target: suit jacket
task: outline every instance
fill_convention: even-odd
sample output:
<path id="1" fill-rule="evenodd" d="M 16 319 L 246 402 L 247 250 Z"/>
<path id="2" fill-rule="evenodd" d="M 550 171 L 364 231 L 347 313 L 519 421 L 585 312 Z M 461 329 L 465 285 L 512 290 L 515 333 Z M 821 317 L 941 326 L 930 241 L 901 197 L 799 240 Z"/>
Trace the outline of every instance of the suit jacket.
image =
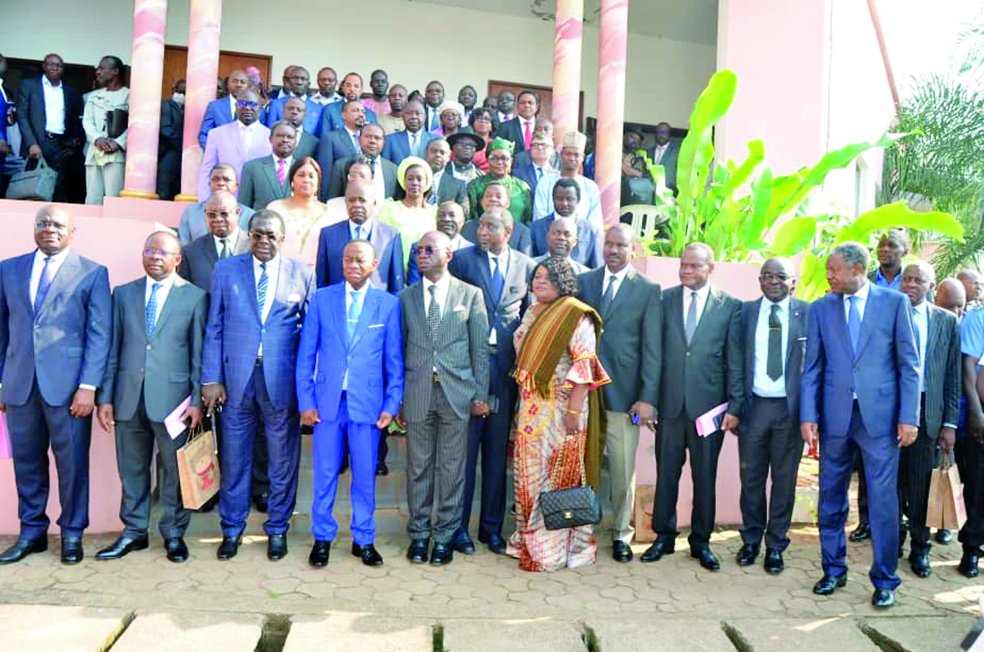
<path id="1" fill-rule="evenodd" d="M 236 117 L 231 107 L 230 102 L 228 97 L 224 97 L 212 101 L 208 104 L 201 125 L 199 132 L 199 142 L 204 151 L 209 133 L 214 128 L 228 124 L 235 121 Z"/>
<path id="2" fill-rule="evenodd" d="M 437 205 L 447 201 L 454 201 L 461 205 L 466 216 L 469 212 L 469 208 L 467 192 L 467 183 L 463 180 L 457 178 L 447 172 L 441 174 L 437 188 L 437 194 L 436 201 Z"/>
<path id="3" fill-rule="evenodd" d="M 187 205 L 179 222 L 178 236 L 181 243 L 184 247 L 199 238 L 210 233 L 206 221 L 204 210 L 205 200 Z M 239 203 L 240 213 L 239 226 L 244 232 L 248 231 L 248 223 L 254 212 L 252 208 Z"/>
<path id="4" fill-rule="evenodd" d="M 21 149 L 21 156 L 26 158 L 31 145 L 41 145 L 45 141 L 46 125 L 46 113 L 42 83 L 42 77 L 22 81 L 18 89 L 17 104 L 17 118 L 22 138 Z M 83 111 L 82 98 L 76 90 L 62 81 L 65 110 L 65 135 L 69 138 L 76 139 L 79 144 L 85 141 L 81 118 Z"/>
<path id="5" fill-rule="evenodd" d="M 182 248 L 182 259 L 176 272 L 182 277 L 207 293 L 211 291 L 215 265 L 219 259 L 212 233 L 207 233 Z M 250 252 L 250 241 L 245 229 L 240 229 L 234 249 L 231 254 L 236 256 Z"/>
<path id="6" fill-rule="evenodd" d="M 252 137 L 248 151 L 244 151 L 239 133 L 239 122 L 237 121 L 212 129 L 208 136 L 199 173 L 199 178 L 197 191 L 198 197 L 204 200 L 210 195 L 209 178 L 213 167 L 221 162 L 232 166 L 238 179 L 242 179 L 242 172 L 246 162 L 260 157 L 273 155 L 270 140 L 270 130 L 262 124 L 256 126 L 257 131 Z"/>
<path id="7" fill-rule="evenodd" d="M 583 221 L 577 221 L 577 243 L 571 254 L 571 258 L 590 269 L 596 269 L 604 265 L 603 250 L 603 233 L 593 222 Z M 531 235 L 533 256 L 539 256 L 549 254 L 547 234 L 556 214 L 552 213 L 545 218 L 532 221 L 529 226 Z"/>
<path id="8" fill-rule="evenodd" d="M 531 191 L 531 196 L 535 196 L 536 187 L 539 180 L 536 174 L 535 168 L 531 162 L 523 165 L 514 164 L 512 168 L 511 175 L 526 182 Z M 545 168 L 541 168 L 545 177 L 547 171 Z M 556 175 L 556 170 L 551 172 Z M 527 152 L 520 152 L 526 155 Z"/>
<path id="9" fill-rule="evenodd" d="M 862 319 L 857 353 L 853 351 L 846 320 L 843 295 L 831 293 L 816 301 L 811 307 L 808 324 L 806 363 L 801 381 L 801 422 L 815 422 L 826 436 L 845 436 L 849 430 L 854 392 L 866 428 L 872 436 L 895 438 L 898 422 L 919 427 L 919 380 L 917 368 L 919 364 L 907 295 L 869 284 L 869 293 Z"/>
<path id="10" fill-rule="evenodd" d="M 310 99 L 305 98 L 306 109 L 304 119 L 302 123 L 304 132 L 311 134 L 316 137 L 320 134 L 322 106 Z M 276 99 L 270 102 L 263 113 L 262 118 L 263 125 L 270 127 L 284 117 L 284 106 L 288 98 L 285 97 Z"/>
<path id="11" fill-rule="evenodd" d="M 677 186 L 676 180 L 677 166 L 681 141 L 671 138 L 661 160 L 658 164 L 664 166 L 666 178 L 666 186 L 676 192 Z M 654 160 L 655 146 L 648 151 L 649 159 Z"/>
<path id="12" fill-rule="evenodd" d="M 311 271 L 303 263 L 283 256 L 278 257 L 280 266 L 277 287 L 268 290 L 268 301 L 273 301 L 268 317 L 261 323 L 257 300 L 252 253 L 228 258 L 216 264 L 206 331 L 202 367 L 202 384 L 224 383 L 230 405 L 240 404 L 253 373 L 259 347 L 262 342 L 264 379 L 272 406 L 279 410 L 296 408 L 295 376 L 294 372 L 301 328 L 313 287 Z"/>
<path id="13" fill-rule="evenodd" d="M 959 421 L 961 390 L 961 369 L 960 328 L 956 316 L 927 302 L 929 319 L 925 366 L 923 379 L 925 418 L 928 436 L 935 439 L 944 423 L 956 425 Z"/>
<path id="14" fill-rule="evenodd" d="M 398 166 L 407 157 L 411 156 L 410 145 L 410 137 L 407 131 L 400 131 L 386 136 L 385 145 L 382 154 L 383 157 Z M 418 143 L 419 157 L 424 158 L 427 145 L 436 136 L 422 129 L 418 134 Z"/>
<path id="15" fill-rule="evenodd" d="M 532 256 L 532 242 L 530 228 L 525 224 L 514 220 L 513 225 L 513 232 L 508 243 L 509 247 L 528 256 Z M 461 231 L 461 236 L 473 242 L 478 242 L 477 236 L 478 219 L 466 220 Z"/>
<path id="16" fill-rule="evenodd" d="M 486 401 L 489 373 L 488 344 L 489 328 L 481 290 L 452 277 L 441 313 L 442 318 L 436 344 L 431 338 L 425 310 L 422 281 L 403 289 L 399 294 L 401 310 L 405 365 L 405 388 L 403 408 L 405 418 L 411 422 L 422 422 L 427 414 L 434 385 L 432 378 L 435 369 L 447 399 L 457 417 L 464 420 L 469 419 L 471 401 Z"/>
<path id="17" fill-rule="evenodd" d="M 342 101 L 329 104 L 323 107 L 321 113 L 321 121 L 317 134 L 323 135 L 341 128 L 345 125 L 342 116 L 342 109 L 347 102 Z M 365 107 L 365 124 L 377 123 L 377 118 L 375 112 Z"/>
<path id="18" fill-rule="evenodd" d="M 516 152 L 513 161 L 513 171 L 520 167 L 533 165 L 529 151 Z M 555 151 L 550 161 L 550 165 L 556 173 L 560 168 L 560 156 L 559 151 Z M 515 172 L 511 173 L 515 176 Z"/>
<path id="19" fill-rule="evenodd" d="M 395 228 L 372 219 L 369 242 L 375 247 L 379 265 L 370 277 L 370 283 L 375 287 L 394 294 L 404 288 L 403 248 L 401 236 Z M 350 241 L 349 219 L 323 228 L 319 234 L 318 251 L 316 261 L 316 271 L 317 287 L 323 287 L 342 282 L 344 278 L 342 268 L 342 256 L 345 245 Z"/>
<path id="20" fill-rule="evenodd" d="M 330 179 L 332 174 L 335 161 L 349 158 L 358 154 L 352 141 L 347 131 L 343 129 L 329 132 L 324 132 L 318 143 L 315 157 L 322 171 L 320 195 L 323 202 L 329 198 L 328 192 Z"/>
<path id="21" fill-rule="evenodd" d="M 650 281 L 630 267 L 608 310 L 602 313 L 602 301 L 604 290 L 605 269 L 594 269 L 578 276 L 578 297 L 601 314 L 604 326 L 598 344 L 598 354 L 602 365 L 611 378 L 611 382 L 602 388 L 606 409 L 617 412 L 628 412 L 635 401 L 645 401 L 660 410 L 660 387 L 662 358 L 662 294 L 660 286 Z"/>
<path id="22" fill-rule="evenodd" d="M 665 291 L 662 298 L 663 318 L 663 363 L 660 390 L 660 412 L 667 417 L 682 416 L 692 421 L 710 409 L 724 402 L 729 404 L 727 412 L 739 417 L 743 412 L 743 359 L 740 328 L 741 301 L 712 286 L 692 340 L 687 344 L 684 329 L 683 286 L 676 286 Z"/>
<path id="23" fill-rule="evenodd" d="M 800 407 L 801 375 L 803 371 L 807 339 L 807 331 L 809 304 L 790 296 L 784 375 L 787 408 L 790 420 L 794 427 L 799 423 Z M 744 346 L 743 382 L 745 395 L 744 410 L 748 411 L 752 399 L 755 369 L 756 332 L 761 305 L 764 299 L 760 298 L 752 301 L 744 302 L 742 306 L 742 333 L 741 340 Z M 747 427 L 748 419 L 742 418 L 740 430 Z"/>
<path id="24" fill-rule="evenodd" d="M 522 152 L 526 151 L 524 136 L 518 115 L 507 122 L 502 122 L 496 130 L 494 135 L 511 141 L 515 144 L 514 152 Z M 533 128 L 531 125 L 531 134 Z M 535 117 L 532 122 L 535 122 Z"/>
<path id="25" fill-rule="evenodd" d="M 7 113 L 9 104 L 4 97 L 6 90 L 2 93 L 0 93 L 0 141 L 7 141 Z M 0 166 L 1 168 L 6 156 L 5 154 L 0 156 Z"/>
<path id="26" fill-rule="evenodd" d="M 328 189 L 328 199 L 344 196 L 345 190 L 344 168 L 353 157 L 349 157 L 335 161 L 331 173 Z M 395 193 L 397 185 L 397 166 L 387 159 L 380 157 L 380 163 L 382 170 L 384 185 L 384 191 L 386 198 L 392 198 Z"/>
<path id="27" fill-rule="evenodd" d="M 495 328 L 497 341 L 496 354 L 501 369 L 510 370 L 515 362 L 515 352 L 513 342 L 513 335 L 529 305 L 529 284 L 535 264 L 529 257 L 517 251 L 510 251 L 508 267 L 504 271 L 504 285 L 501 297 L 498 302 L 494 300 L 490 265 L 487 253 L 479 247 L 470 247 L 460 251 L 453 257 L 448 269 L 455 277 L 482 290 L 486 315 L 491 328 Z"/>
<path id="28" fill-rule="evenodd" d="M 18 406 L 27 403 L 35 381 L 41 396 L 50 406 L 67 406 L 80 383 L 98 388 L 103 379 L 111 342 L 112 305 L 107 268 L 70 250 L 53 279 L 39 312 L 35 314 L 30 296 L 30 280 L 35 252 L 4 260 L 0 265 L 0 379 L 5 404 Z"/>
<path id="29" fill-rule="evenodd" d="M 169 99 L 161 102 L 161 113 L 159 137 L 157 187 L 157 193 L 160 198 L 166 200 L 172 200 L 180 191 L 180 185 L 184 111 L 181 105 Z"/>
<path id="30" fill-rule="evenodd" d="M 316 408 L 322 421 L 337 420 L 344 378 L 348 375 L 346 396 L 348 416 L 354 423 L 375 424 L 382 412 L 396 416 L 402 401 L 404 384 L 404 369 L 400 309 L 398 297 L 366 284 L 361 314 L 351 339 L 347 333 L 346 286 L 344 282 L 315 291 L 302 330 L 296 369 L 296 379 L 299 409 L 303 411 Z M 318 360 L 332 362 L 318 365 Z"/>
<path id="31" fill-rule="evenodd" d="M 202 352 L 207 311 L 207 293 L 177 276 L 164 302 L 150 340 L 146 334 L 145 300 L 146 276 L 114 289 L 113 298 L 113 338 L 105 374 L 97 396 L 97 404 L 112 403 L 116 420 L 130 420 L 136 416 L 142 394 L 147 417 L 153 422 L 162 422 L 188 395 L 192 396 L 192 406 L 202 407 L 200 390 Z"/>
<path id="32" fill-rule="evenodd" d="M 257 210 L 264 209 L 273 201 L 291 196 L 291 190 L 289 178 L 285 175 L 285 181 L 282 185 L 277 176 L 276 165 L 271 155 L 267 155 L 247 162 L 243 168 L 238 195 L 239 201 Z"/>
<path id="33" fill-rule="evenodd" d="M 295 161 L 307 157 L 315 157 L 319 144 L 319 139 L 306 131 L 301 132 L 301 136 L 293 155 Z"/>

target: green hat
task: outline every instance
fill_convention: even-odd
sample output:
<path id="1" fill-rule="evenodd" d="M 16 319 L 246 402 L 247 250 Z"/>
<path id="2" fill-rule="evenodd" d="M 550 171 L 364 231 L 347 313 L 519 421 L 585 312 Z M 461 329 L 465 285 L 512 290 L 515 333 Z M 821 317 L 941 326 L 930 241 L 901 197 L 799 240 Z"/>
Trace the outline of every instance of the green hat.
<path id="1" fill-rule="evenodd" d="M 496 137 L 486 146 L 486 157 L 496 150 L 506 150 L 511 154 L 514 152 L 515 144 L 514 142 L 501 137 Z"/>

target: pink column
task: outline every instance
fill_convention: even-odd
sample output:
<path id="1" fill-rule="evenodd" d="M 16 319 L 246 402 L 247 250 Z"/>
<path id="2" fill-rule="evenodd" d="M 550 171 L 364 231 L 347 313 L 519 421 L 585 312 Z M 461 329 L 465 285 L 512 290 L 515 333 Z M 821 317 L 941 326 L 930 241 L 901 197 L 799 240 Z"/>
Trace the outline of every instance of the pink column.
<path id="1" fill-rule="evenodd" d="M 120 193 L 122 197 L 157 199 L 156 182 L 161 104 L 161 89 L 163 73 L 164 43 L 166 26 L 167 0 L 134 0 L 133 46 L 131 60 L 128 131 L 124 190 Z"/>
<path id="2" fill-rule="evenodd" d="M 187 89 L 184 118 L 181 191 L 175 200 L 192 202 L 197 201 L 196 190 L 198 175 L 203 152 L 198 140 L 201 123 L 208 105 L 216 96 L 216 84 L 219 62 L 222 0 L 191 0 L 188 48 L 188 59 L 186 79 Z"/>
<path id="3" fill-rule="evenodd" d="M 619 220 L 621 169 L 627 41 L 628 0 L 601 0 L 599 70 L 597 110 L 597 127 L 595 141 L 595 179 L 600 188 L 602 208 L 605 224 L 616 224 Z"/>
<path id="4" fill-rule="evenodd" d="M 578 129 L 581 56 L 583 25 L 583 0 L 556 0 L 556 11 L 552 104 L 551 117 L 554 123 L 555 138 L 559 146 L 565 133 Z"/>

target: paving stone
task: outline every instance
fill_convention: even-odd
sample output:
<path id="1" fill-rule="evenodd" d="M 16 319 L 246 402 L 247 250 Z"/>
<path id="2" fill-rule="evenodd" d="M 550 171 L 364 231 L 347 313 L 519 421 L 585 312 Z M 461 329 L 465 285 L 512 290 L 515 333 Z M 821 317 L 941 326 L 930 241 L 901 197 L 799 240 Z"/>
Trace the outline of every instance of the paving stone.
<path id="1" fill-rule="evenodd" d="M 29 605 L 0 605 L 0 630 L 3 634 L 4 647 L 9 650 L 56 650 L 60 652 L 88 651 L 106 649 L 122 630 L 131 612 L 125 610 L 78 607 L 68 607 Z"/>
<path id="2" fill-rule="evenodd" d="M 603 652 L 619 652 L 623 650 L 644 650 L 648 652 L 678 652 L 683 649 L 692 652 L 724 652 L 735 648 L 725 634 L 718 620 L 703 621 L 694 619 L 689 621 L 671 620 L 650 620 L 646 622 L 607 620 L 592 617 L 587 620 L 587 626 L 593 631 L 598 651 Z"/>
<path id="3" fill-rule="evenodd" d="M 442 622 L 444 648 L 445 652 L 515 652 L 521 649 L 542 652 L 583 652 L 587 649 L 582 640 L 582 629 L 577 623 L 561 620 L 540 619 L 534 620 L 487 621 L 483 620 L 452 620 Z"/>
<path id="4" fill-rule="evenodd" d="M 211 652 L 236 652 L 255 649 L 262 630 L 263 617 L 259 615 L 246 615 L 195 611 L 186 612 L 139 614 L 112 648 L 112 652 L 148 652 L 178 650 L 207 649 Z"/>
<path id="5" fill-rule="evenodd" d="M 916 652 L 928 652 L 958 650 L 962 641 L 971 628 L 975 617 L 969 614 L 963 619 L 946 617 L 873 618 L 862 623 L 862 629 L 873 630 L 875 639 L 890 642 L 897 647 L 887 648 Z"/>
<path id="6" fill-rule="evenodd" d="M 356 650 L 360 652 L 431 652 L 433 648 L 433 621 L 422 619 L 408 619 L 386 618 L 373 614 L 332 612 L 321 618 L 295 617 L 282 652 L 308 652 L 312 650 Z"/>
<path id="7" fill-rule="evenodd" d="M 879 649 L 857 626 L 853 620 L 839 617 L 813 619 L 812 620 L 790 619 L 765 619 L 731 620 L 727 622 L 747 645 L 756 652 L 788 652 L 792 650 L 835 650 L 857 652 Z"/>

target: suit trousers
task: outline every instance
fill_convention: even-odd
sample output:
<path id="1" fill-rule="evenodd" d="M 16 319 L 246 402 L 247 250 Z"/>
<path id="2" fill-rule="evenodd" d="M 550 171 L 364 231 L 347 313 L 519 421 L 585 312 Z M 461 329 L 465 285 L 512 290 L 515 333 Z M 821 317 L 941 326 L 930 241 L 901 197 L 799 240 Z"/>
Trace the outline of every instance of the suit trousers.
<path id="1" fill-rule="evenodd" d="M 492 535 L 500 536 L 505 514 L 506 492 L 506 463 L 508 444 L 517 391 L 515 383 L 493 353 L 489 358 L 489 398 L 497 403 L 497 410 L 486 418 L 472 417 L 469 424 L 467 457 L 460 529 L 466 533 L 469 528 L 476 481 L 479 451 L 482 458 L 482 487 L 479 535 L 483 540 Z"/>
<path id="2" fill-rule="evenodd" d="M 723 441 L 724 434 L 721 430 L 702 438 L 697 435 L 695 423 L 683 413 L 676 416 L 662 419 L 656 439 L 657 484 L 654 504 L 653 529 L 660 538 L 674 539 L 678 534 L 676 508 L 682 469 L 688 454 L 690 463 L 693 486 L 693 504 L 691 520 L 691 533 L 688 538 L 691 550 L 707 549 L 714 526 L 716 507 L 716 475 L 718 460 Z"/>
<path id="3" fill-rule="evenodd" d="M 223 407 L 220 419 L 221 426 L 222 456 L 220 463 L 222 481 L 219 504 L 224 537 L 237 537 L 244 531 L 250 507 L 253 450 L 257 429 L 262 427 L 269 453 L 268 473 L 270 480 L 270 494 L 268 504 L 268 517 L 263 530 L 268 534 L 286 534 L 296 501 L 300 452 L 299 415 L 294 407 L 279 410 L 273 407 L 266 389 L 262 365 L 258 363 L 246 388 L 241 402 L 237 404 L 229 403 Z"/>
<path id="4" fill-rule="evenodd" d="M 911 553 L 916 554 L 927 554 L 931 548 L 929 530 L 926 524 L 929 491 L 936 454 L 938 450 L 936 444 L 937 440 L 936 433 L 931 435 L 926 429 L 924 414 L 924 394 L 919 431 L 915 442 L 910 446 L 900 449 L 899 458 L 898 487 L 900 514 L 908 518 L 911 538 Z"/>
<path id="5" fill-rule="evenodd" d="M 743 429 L 738 439 L 741 487 L 740 504 L 743 523 L 740 536 L 745 544 L 760 546 L 764 533 L 767 549 L 785 550 L 789 544 L 788 531 L 792 518 L 798 469 L 803 450 L 803 443 L 797 423 L 790 420 L 786 398 L 764 398 L 752 395 L 747 417 L 747 427 Z M 766 494 L 766 478 L 771 475 L 772 482 L 767 511 Z"/>
<path id="6" fill-rule="evenodd" d="M 980 555 L 984 553 L 984 444 L 977 442 L 969 432 L 964 432 L 956 441 L 956 458 L 961 479 L 964 485 L 964 497 L 967 515 L 967 520 L 959 533 L 959 540 L 962 544 L 964 551 Z"/>
<path id="7" fill-rule="evenodd" d="M 333 516 L 333 511 L 344 445 L 347 444 L 350 453 L 352 474 L 351 487 L 352 520 L 351 525 L 354 542 L 359 545 L 368 545 L 374 543 L 375 529 L 374 517 L 375 505 L 375 490 L 377 450 L 380 436 L 375 424 L 355 423 L 350 420 L 344 391 L 338 407 L 337 418 L 332 421 L 323 421 L 314 426 L 313 443 L 314 496 L 312 510 L 312 533 L 317 541 L 334 541 L 339 527 Z"/>
<path id="8" fill-rule="evenodd" d="M 468 428 L 469 420 L 458 418 L 448 401 L 441 385 L 435 384 L 432 389 L 429 408 L 423 421 L 408 422 L 407 446 L 408 450 L 407 488 L 410 517 L 407 531 L 411 539 L 427 539 L 432 536 L 436 543 L 448 544 L 461 524 Z"/>
<path id="9" fill-rule="evenodd" d="M 854 460 L 854 468 L 858 474 L 857 504 L 858 506 L 859 524 L 869 524 L 868 498 L 867 483 L 860 450 L 857 449 Z"/>
<path id="10" fill-rule="evenodd" d="M 894 590 L 901 583 L 896 573 L 899 542 L 899 512 L 897 483 L 899 462 L 899 453 L 895 437 L 874 437 L 868 431 L 863 422 L 857 401 L 854 400 L 848 433 L 834 437 L 821 429 L 820 456 L 820 488 L 818 514 L 824 573 L 838 578 L 847 573 L 845 526 L 849 510 L 848 493 L 855 451 L 860 448 L 867 482 L 872 491 L 870 495 L 870 525 L 872 533 L 873 563 L 869 573 L 870 580 L 876 588 Z M 839 409 L 833 405 L 828 409 Z"/>
<path id="11" fill-rule="evenodd" d="M 81 149 L 77 147 L 72 148 L 69 156 L 63 156 L 66 141 L 64 137 L 49 138 L 43 134 L 38 144 L 42 150 L 42 154 L 47 164 L 58 172 L 53 201 L 78 203 L 84 200 L 85 194 L 83 168 L 84 163 Z M 27 167 L 32 167 L 29 161 Z"/>
<path id="12" fill-rule="evenodd" d="M 91 435 L 91 417 L 76 418 L 69 415 L 69 405 L 52 406 L 43 400 L 35 378 L 27 400 L 22 406 L 7 405 L 7 422 L 11 443 L 18 500 L 18 513 L 21 523 L 21 535 L 30 539 L 46 536 L 50 521 L 46 513 L 50 488 L 48 451 L 50 445 L 57 469 L 61 514 L 57 521 L 63 537 L 80 537 L 88 525 L 89 485 L 89 451 Z"/>
<path id="13" fill-rule="evenodd" d="M 180 481 L 177 465 L 176 452 L 187 440 L 187 430 L 175 439 L 171 439 L 163 423 L 150 421 L 146 413 L 142 392 L 134 419 L 116 421 L 115 433 L 117 464 L 122 486 L 120 518 L 124 524 L 125 534 L 135 538 L 146 537 L 150 523 L 151 501 L 151 469 L 155 441 L 160 452 L 161 470 L 159 481 L 160 502 L 163 508 L 158 528 L 163 539 L 182 537 L 190 521 L 191 511 L 184 508 L 180 491 Z"/>
<path id="14" fill-rule="evenodd" d="M 613 509 L 613 538 L 629 544 L 634 534 L 634 529 L 631 523 L 634 509 L 635 491 L 635 461 L 639 440 L 639 427 L 632 424 L 628 413 L 607 411 L 606 450 L 608 459 Z"/>
<path id="15" fill-rule="evenodd" d="M 103 204 L 104 197 L 117 197 L 124 186 L 125 163 L 120 162 L 99 165 L 91 164 L 86 166 L 86 204 Z"/>

